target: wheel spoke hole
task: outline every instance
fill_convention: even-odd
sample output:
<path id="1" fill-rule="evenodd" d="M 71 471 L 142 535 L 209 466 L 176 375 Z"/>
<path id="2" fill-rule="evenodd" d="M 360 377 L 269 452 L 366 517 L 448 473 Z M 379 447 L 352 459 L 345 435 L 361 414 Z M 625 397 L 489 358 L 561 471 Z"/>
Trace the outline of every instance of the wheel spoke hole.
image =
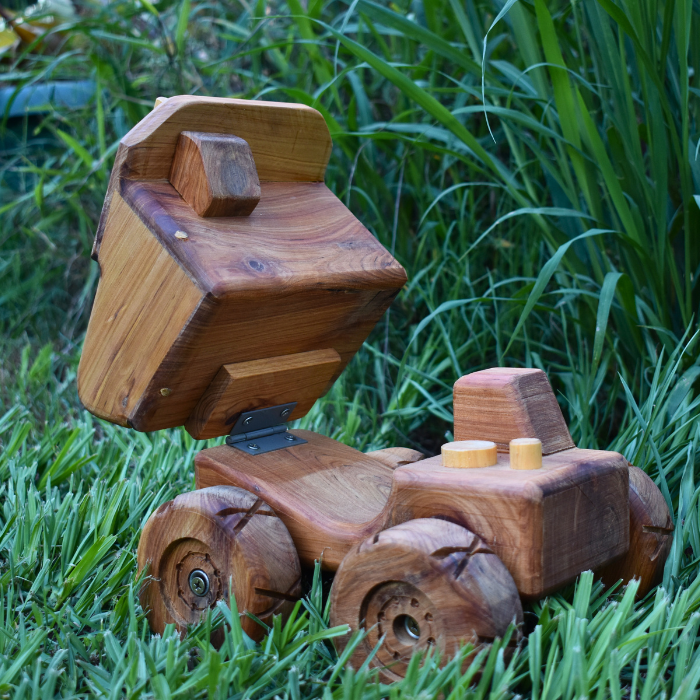
<path id="1" fill-rule="evenodd" d="M 393 622 L 393 630 L 396 637 L 401 643 L 408 645 L 414 645 L 420 640 L 420 628 L 417 621 L 412 616 L 405 614 L 401 614 L 396 617 Z"/>

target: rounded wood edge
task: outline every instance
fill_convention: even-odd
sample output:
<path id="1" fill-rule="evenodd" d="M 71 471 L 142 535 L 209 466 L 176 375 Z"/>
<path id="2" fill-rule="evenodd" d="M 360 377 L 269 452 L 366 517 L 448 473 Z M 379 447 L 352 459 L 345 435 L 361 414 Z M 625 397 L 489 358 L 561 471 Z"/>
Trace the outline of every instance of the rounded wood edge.
<path id="1" fill-rule="evenodd" d="M 663 496 L 653 480 L 643 471 L 637 467 L 630 465 L 629 470 L 630 538 L 630 547 L 627 553 L 601 568 L 596 572 L 607 588 L 622 580 L 624 586 L 634 578 L 640 580 L 637 597 L 642 598 L 663 580 L 664 567 L 672 545 L 674 529 L 670 512 Z"/>
<path id="2" fill-rule="evenodd" d="M 371 662 L 372 667 L 378 668 L 385 683 L 403 678 L 413 652 L 435 648 L 440 652 L 442 664 L 446 664 L 464 643 L 473 643 L 477 649 L 504 635 L 511 623 L 522 624 L 523 618 L 522 607 L 516 586 L 509 572 L 497 556 L 475 535 L 459 525 L 438 519 L 416 519 L 381 532 L 355 546 L 345 558 L 337 572 L 331 593 L 331 625 L 349 624 L 351 633 L 335 640 L 340 654 L 354 633 L 361 629 L 367 633 L 351 658 L 352 665 L 358 669 L 386 634 L 385 639 Z"/>
<path id="3" fill-rule="evenodd" d="M 322 181 L 332 148 L 332 141 L 328 127 L 323 116 L 318 110 L 303 104 L 252 100 L 184 95 L 178 95 L 165 99 L 158 107 L 150 112 L 125 135 L 120 142 L 120 146 L 130 149 L 141 145 L 158 135 L 159 130 L 165 126 L 170 120 L 195 107 L 224 108 L 237 108 L 245 117 L 256 111 L 269 110 L 278 112 L 301 113 L 315 122 L 314 127 L 320 130 L 327 141 L 325 152 L 325 159 L 319 161 L 322 171 L 318 181 Z M 219 130 L 211 133 L 230 133 L 222 123 Z M 204 131 L 194 126 L 183 130 Z"/>

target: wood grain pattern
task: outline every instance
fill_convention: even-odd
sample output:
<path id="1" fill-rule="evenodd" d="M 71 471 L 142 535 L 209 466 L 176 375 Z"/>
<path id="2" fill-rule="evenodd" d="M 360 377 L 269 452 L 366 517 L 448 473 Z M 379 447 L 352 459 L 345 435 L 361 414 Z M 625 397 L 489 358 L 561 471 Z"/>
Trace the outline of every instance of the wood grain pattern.
<path id="1" fill-rule="evenodd" d="M 405 271 L 324 185 L 309 183 L 263 183 L 260 203 L 250 217 L 200 219 L 168 182 L 150 183 L 124 182 L 124 192 L 129 208 L 119 207 L 110 221 L 100 262 L 104 277 L 100 293 L 114 298 L 118 307 L 126 295 L 146 313 L 152 313 L 173 332 L 166 356 L 141 353 L 138 343 L 147 344 L 150 331 L 146 325 L 134 337 L 133 352 L 115 357 L 114 348 L 90 330 L 81 362 L 83 368 L 94 365 L 81 391 L 86 406 L 96 405 L 91 396 L 103 396 L 107 407 L 100 415 L 146 432 L 185 424 L 223 365 L 333 348 L 342 358 L 329 384 L 336 379 L 371 331 L 406 280 Z M 172 286 L 169 303 L 177 307 L 177 323 L 187 314 L 179 326 L 154 304 L 154 290 L 135 276 L 129 285 L 110 289 L 117 281 L 111 270 L 137 265 L 147 269 L 164 250 L 180 265 L 177 276 L 183 286 Z M 118 245 L 114 238 L 134 223 L 135 213 L 163 246 L 159 251 Z M 100 380 L 110 371 L 130 375 L 139 393 L 117 382 Z M 198 291 L 198 302 L 179 305 L 179 290 Z M 119 404 L 128 393 L 129 405 L 122 409 Z M 175 236 L 180 230 L 188 234 L 185 240 Z M 115 361 L 124 366 L 110 369 Z M 119 247 L 119 254 L 106 253 Z"/>
<path id="2" fill-rule="evenodd" d="M 380 462 L 393 469 L 408 464 L 419 461 L 425 458 L 424 454 L 416 450 L 402 447 L 391 447 L 364 453 L 369 457 Z"/>
<path id="3" fill-rule="evenodd" d="M 640 579 L 636 597 L 642 598 L 663 580 L 664 567 L 673 542 L 673 523 L 666 501 L 658 488 L 647 474 L 637 467 L 629 466 L 630 486 L 630 547 L 627 553 L 596 572 L 608 588 L 621 580 L 624 585 L 634 578 Z"/>
<path id="4" fill-rule="evenodd" d="M 326 349 L 297 354 L 226 365 L 221 368 L 195 408 L 186 425 L 188 432 L 197 439 L 207 439 L 229 433 L 241 412 L 297 401 L 297 405 L 286 421 L 292 421 L 305 416 L 318 398 L 325 394 L 330 387 L 331 378 L 336 374 L 341 358 L 334 349 Z"/>
<path id="5" fill-rule="evenodd" d="M 212 134 L 190 131 L 180 133 L 168 180 L 200 217 L 210 217 L 249 216 L 260 200 L 260 184 L 250 146 L 242 138 L 228 134 Z"/>
<path id="6" fill-rule="evenodd" d="M 168 182 L 146 183 L 124 181 L 122 189 L 123 197 L 205 293 L 218 300 L 234 296 L 270 293 L 272 287 L 280 287 L 287 292 L 317 286 L 335 289 L 347 294 L 360 290 L 397 290 L 406 282 L 406 274 L 402 267 L 330 190 L 323 183 L 261 183 L 261 201 L 249 217 L 199 218 Z M 184 243 L 173 236 L 178 230 L 188 233 L 188 241 Z"/>
<path id="7" fill-rule="evenodd" d="M 224 446 L 203 450 L 195 456 L 195 474 L 197 488 L 225 484 L 241 487 L 257 495 L 272 507 L 290 531 L 302 563 L 309 566 L 322 556 L 325 569 L 335 570 L 353 545 L 381 529 L 392 480 L 392 469 L 381 462 L 327 437 L 306 430 L 293 430 L 292 433 L 306 439 L 309 443 L 261 455 L 252 456 L 232 447 Z"/>
<path id="8" fill-rule="evenodd" d="M 503 637 L 511 622 L 522 624 L 523 614 L 518 592 L 512 578 L 503 564 L 474 534 L 455 524 L 435 519 L 413 521 L 386 530 L 356 546 L 344 560 L 337 573 L 331 593 L 331 625 L 349 624 L 351 633 L 335 640 L 340 654 L 353 634 L 361 629 L 367 633 L 350 660 L 355 669 L 359 669 L 385 635 L 384 641 L 369 665 L 380 668 L 383 682 L 392 682 L 404 678 L 412 653 L 435 648 L 440 652 L 443 663 L 447 663 L 463 644 L 472 643 L 478 651 L 497 637 Z"/>
<path id="9" fill-rule="evenodd" d="M 174 623 L 183 634 L 188 625 L 196 623 L 219 600 L 230 601 L 232 592 L 236 599 L 242 628 L 254 639 L 259 640 L 266 630 L 244 614 L 247 610 L 266 623 L 271 624 L 274 614 L 288 615 L 300 593 L 301 570 L 294 546 L 288 531 L 270 508 L 254 495 L 232 487 L 215 487 L 181 495 L 163 505 L 151 515 L 142 532 L 138 550 L 139 573 L 147 566 L 149 576 L 141 592 L 141 603 L 148 612 L 148 619 L 153 632 L 162 634 L 166 624 Z M 198 569 L 204 571 L 210 582 L 209 590 L 202 596 L 195 595 L 189 585 L 190 572 Z"/>
<path id="10" fill-rule="evenodd" d="M 583 571 L 600 565 L 625 552 L 629 546 L 628 487 L 627 463 L 622 456 L 612 452 L 573 449 L 544 457 L 542 469 L 529 471 L 510 469 L 509 456 L 499 453 L 497 466 L 475 469 L 454 469 L 442 466 L 440 456 L 403 466 L 395 470 L 385 526 L 406 522 L 415 518 L 441 517 L 460 524 L 476 534 L 496 553 L 510 571 L 522 596 L 529 598 L 538 598 L 567 584 Z"/>
<path id="11" fill-rule="evenodd" d="M 466 470 L 443 467 L 440 456 L 393 468 L 346 446 L 308 431 L 292 431 L 310 441 L 306 444 L 263 455 L 250 456 L 227 445 L 202 451 L 194 458 L 197 487 L 228 483 L 258 494 L 273 507 L 292 535 L 302 561 L 308 565 L 324 551 L 324 566 L 333 571 L 354 544 L 384 529 L 419 518 L 443 518 L 468 528 L 486 542 L 507 566 L 522 596 L 536 599 L 567 584 L 586 569 L 599 567 L 626 552 L 629 546 L 628 478 L 626 461 L 618 453 L 575 449 L 544 457 L 541 470 L 511 470 L 508 455 L 499 454 L 497 466 Z"/>
<path id="12" fill-rule="evenodd" d="M 93 258 L 98 260 L 101 243 L 113 196 L 119 189 L 122 178 L 145 181 L 168 179 L 179 134 L 184 131 L 233 134 L 245 140 L 250 145 L 260 181 L 321 182 L 323 178 L 332 146 L 330 135 L 322 115 L 306 105 L 192 96 L 174 96 L 163 102 L 132 129 L 121 141 L 117 152 L 93 249 Z"/>
<path id="13" fill-rule="evenodd" d="M 151 379 L 148 369 L 161 363 L 200 303 L 201 293 L 176 262 L 121 198 L 116 197 L 110 222 L 110 235 L 104 244 L 102 274 L 94 302 L 78 371 L 78 390 L 81 401 L 89 411 L 100 417 L 126 426 Z"/>
<path id="14" fill-rule="evenodd" d="M 539 438 L 542 443 L 542 453 L 546 455 L 574 447 L 569 431 L 545 373 L 537 369 L 493 368 L 463 376 L 454 384 L 454 437 L 456 441 L 467 440 L 490 440 L 496 443 L 500 452 L 508 452 L 510 440 L 517 438 Z"/>

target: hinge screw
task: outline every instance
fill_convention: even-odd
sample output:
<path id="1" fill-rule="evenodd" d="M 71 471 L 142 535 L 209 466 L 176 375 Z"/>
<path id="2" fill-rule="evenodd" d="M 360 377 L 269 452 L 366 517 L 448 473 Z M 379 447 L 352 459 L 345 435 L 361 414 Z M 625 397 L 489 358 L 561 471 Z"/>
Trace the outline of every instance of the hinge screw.
<path id="1" fill-rule="evenodd" d="M 257 450 L 261 449 L 258 447 L 260 446 L 255 443 L 249 443 L 248 446 L 249 449 L 253 450 Z"/>
<path id="2" fill-rule="evenodd" d="M 290 408 L 286 408 L 281 411 L 281 417 L 286 417 L 291 414 L 291 410 Z"/>
<path id="3" fill-rule="evenodd" d="M 249 425 L 252 421 L 253 420 L 252 416 L 247 416 L 243 421 L 243 425 Z"/>
<path id="4" fill-rule="evenodd" d="M 291 434 L 287 434 L 286 436 L 285 434 L 285 440 L 290 441 L 290 442 L 296 440 L 295 436 Z"/>

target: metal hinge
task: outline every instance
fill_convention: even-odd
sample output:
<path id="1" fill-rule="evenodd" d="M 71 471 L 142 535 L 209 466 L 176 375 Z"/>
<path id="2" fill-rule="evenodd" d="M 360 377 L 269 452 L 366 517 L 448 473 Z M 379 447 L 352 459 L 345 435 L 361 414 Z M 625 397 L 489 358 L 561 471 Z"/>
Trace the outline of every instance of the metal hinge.
<path id="1" fill-rule="evenodd" d="M 261 454 L 306 443 L 307 441 L 289 432 L 286 423 L 282 421 L 292 414 L 298 402 L 293 402 L 276 406 L 245 412 L 240 415 L 229 435 L 226 439 L 226 444 L 239 449 L 251 455 Z"/>

